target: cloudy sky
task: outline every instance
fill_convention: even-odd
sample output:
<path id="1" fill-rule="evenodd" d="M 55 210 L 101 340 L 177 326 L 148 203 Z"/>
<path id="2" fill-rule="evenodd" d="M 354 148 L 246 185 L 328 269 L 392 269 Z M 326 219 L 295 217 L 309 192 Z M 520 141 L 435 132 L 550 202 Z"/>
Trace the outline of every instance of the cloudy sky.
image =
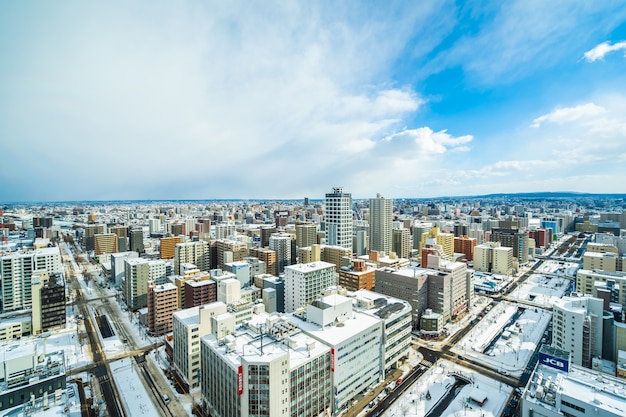
<path id="1" fill-rule="evenodd" d="M 104 2 L 62 1 L 0 2 L 0 202 L 99 199 L 321 198 L 332 186 L 343 186 L 356 197 L 427 197 L 537 191 L 626 192 L 626 1 L 422 1 L 388 2 L 284 1 Z"/>

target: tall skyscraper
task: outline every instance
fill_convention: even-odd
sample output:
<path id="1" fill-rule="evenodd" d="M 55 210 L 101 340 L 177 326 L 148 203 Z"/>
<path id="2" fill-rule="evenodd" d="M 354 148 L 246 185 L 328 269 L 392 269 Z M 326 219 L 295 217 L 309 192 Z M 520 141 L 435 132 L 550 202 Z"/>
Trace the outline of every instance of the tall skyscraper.
<path id="1" fill-rule="evenodd" d="M 352 204 L 352 198 L 350 193 L 345 193 L 343 187 L 334 187 L 331 192 L 325 195 L 325 214 L 326 236 L 326 244 L 331 245 L 337 245 L 352 250 L 353 242 L 353 227 Z"/>
<path id="2" fill-rule="evenodd" d="M 374 198 L 370 199 L 369 235 L 370 242 L 369 249 L 384 252 L 388 255 L 392 250 L 392 232 L 393 210 L 393 200 L 385 198 L 379 194 Z"/>

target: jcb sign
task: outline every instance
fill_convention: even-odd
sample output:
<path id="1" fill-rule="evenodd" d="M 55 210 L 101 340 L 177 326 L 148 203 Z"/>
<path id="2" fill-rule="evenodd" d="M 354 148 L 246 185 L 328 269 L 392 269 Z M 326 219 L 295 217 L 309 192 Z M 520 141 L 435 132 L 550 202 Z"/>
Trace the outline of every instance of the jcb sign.
<path id="1" fill-rule="evenodd" d="M 565 372 L 569 372 L 569 363 L 567 360 L 550 355 L 540 352 L 539 355 L 539 362 L 544 365 L 549 366 L 558 370 Z"/>

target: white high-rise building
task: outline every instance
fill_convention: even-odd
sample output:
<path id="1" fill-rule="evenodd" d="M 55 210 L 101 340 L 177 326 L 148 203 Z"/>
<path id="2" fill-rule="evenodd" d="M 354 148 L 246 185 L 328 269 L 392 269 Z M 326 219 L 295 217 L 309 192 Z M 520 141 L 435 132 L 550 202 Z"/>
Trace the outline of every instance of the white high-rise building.
<path id="1" fill-rule="evenodd" d="M 246 326 L 235 330 L 230 312 L 213 318 L 212 333 L 201 338 L 201 399 L 204 410 L 212 416 L 230 417 L 243 416 L 273 416 L 280 417 L 325 416 L 333 415 L 333 376 L 331 366 L 331 355 L 329 346 L 304 333 L 291 323 L 279 318 L 261 315 L 253 317 Z M 221 324 L 224 330 L 221 335 L 217 330 Z"/>
<path id="2" fill-rule="evenodd" d="M 173 314 L 173 364 L 176 371 L 185 381 L 189 386 L 190 390 L 199 386 L 200 364 L 200 338 L 211 333 L 211 329 L 212 317 L 227 313 L 227 304 L 220 302 L 214 302 L 209 304 L 178 311 Z"/>
<path id="3" fill-rule="evenodd" d="M 149 260 L 142 258 L 129 258 L 124 261 L 125 266 L 124 279 L 122 283 L 122 293 L 129 308 L 135 310 L 146 307 L 147 303 L 148 281 L 154 281 L 157 285 L 166 283 L 166 262 L 163 260 Z"/>
<path id="4" fill-rule="evenodd" d="M 332 294 L 314 301 L 306 307 L 306 322 L 301 314 L 294 314 L 287 317 L 290 321 L 301 329 L 308 335 L 331 347 L 331 369 L 332 373 L 334 414 L 337 415 L 350 405 L 355 396 L 382 380 L 384 373 L 385 345 L 383 341 L 383 331 L 384 321 L 377 317 L 353 311 L 353 300 L 337 294 Z"/>
<path id="5" fill-rule="evenodd" d="M 334 187 L 331 193 L 325 194 L 325 215 L 326 237 L 326 244 L 331 246 L 336 245 L 341 246 L 352 251 L 353 243 L 353 227 L 352 204 L 352 198 L 350 193 L 345 193 L 343 187 Z"/>
<path id="6" fill-rule="evenodd" d="M 319 297 L 321 293 L 329 287 L 337 285 L 337 274 L 334 264 L 321 261 L 309 263 L 292 265 L 285 268 L 285 311 L 289 313 L 294 311 L 300 307 L 304 307 L 312 301 Z"/>
<path id="7" fill-rule="evenodd" d="M 590 368 L 592 358 L 602 356 L 603 320 L 603 299 L 587 296 L 581 297 L 566 297 L 556 300 L 553 305 L 553 335 L 552 346 L 571 353 L 571 360 L 574 364 Z"/>
<path id="8" fill-rule="evenodd" d="M 291 264 L 292 247 L 291 246 L 293 235 L 286 233 L 274 233 L 269 238 L 269 249 L 276 251 L 276 275 L 283 274 L 285 267 Z"/>
<path id="9" fill-rule="evenodd" d="M 382 252 L 389 255 L 392 250 L 392 232 L 393 210 L 393 200 L 385 198 L 377 193 L 377 197 L 369 200 L 369 237 L 370 241 L 368 249 Z"/>
<path id="10" fill-rule="evenodd" d="M 63 273 L 60 251 L 58 247 L 50 247 L 28 252 L 19 252 L 6 255 L 0 257 L 0 264 L 1 300 L 0 311 L 5 312 L 31 308 L 32 304 L 32 273 L 36 270 L 45 270 L 51 275 Z"/>

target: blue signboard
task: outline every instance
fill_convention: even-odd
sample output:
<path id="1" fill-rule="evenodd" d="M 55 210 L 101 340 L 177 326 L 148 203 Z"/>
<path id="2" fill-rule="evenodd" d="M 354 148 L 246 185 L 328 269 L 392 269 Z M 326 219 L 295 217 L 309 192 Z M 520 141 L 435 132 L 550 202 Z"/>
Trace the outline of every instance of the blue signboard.
<path id="1" fill-rule="evenodd" d="M 569 371 L 569 361 L 565 359 L 554 356 L 543 352 L 539 352 L 539 363 L 551 367 L 560 371 L 567 372 Z"/>

